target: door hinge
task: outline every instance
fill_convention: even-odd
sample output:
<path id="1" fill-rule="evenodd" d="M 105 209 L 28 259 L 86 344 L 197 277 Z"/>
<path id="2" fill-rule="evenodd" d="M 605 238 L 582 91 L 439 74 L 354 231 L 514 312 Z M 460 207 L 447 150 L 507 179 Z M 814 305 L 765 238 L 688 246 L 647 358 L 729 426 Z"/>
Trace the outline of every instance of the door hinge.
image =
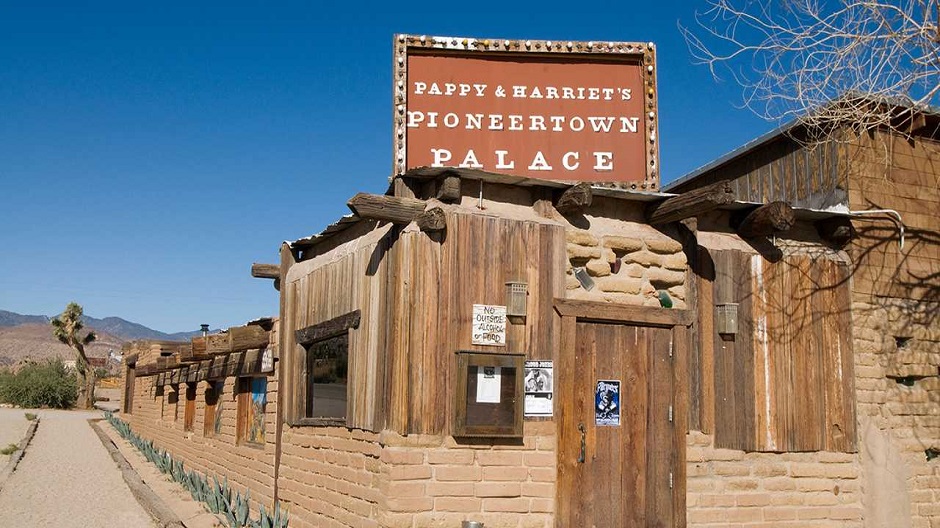
<path id="1" fill-rule="evenodd" d="M 670 489 L 674 489 L 674 479 L 673 474 L 671 471 L 669 474 L 669 487 Z"/>
<path id="2" fill-rule="evenodd" d="M 668 410 L 668 420 L 671 424 L 673 421 L 673 406 L 671 405 L 669 405 Z"/>

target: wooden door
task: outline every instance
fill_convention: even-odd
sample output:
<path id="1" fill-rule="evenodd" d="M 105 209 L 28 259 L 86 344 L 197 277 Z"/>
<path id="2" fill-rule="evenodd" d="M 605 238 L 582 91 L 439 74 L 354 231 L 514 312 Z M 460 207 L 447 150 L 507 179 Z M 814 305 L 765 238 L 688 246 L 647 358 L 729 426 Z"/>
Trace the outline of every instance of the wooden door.
<path id="1" fill-rule="evenodd" d="M 557 373 L 558 478 L 556 504 L 556 526 L 600 528 L 685 526 L 685 398 L 678 378 L 685 356 L 688 312 L 558 300 L 556 308 L 562 316 L 562 336 Z"/>
<path id="2" fill-rule="evenodd" d="M 133 414 L 133 400 L 135 388 L 136 374 L 136 370 L 135 365 L 126 367 L 125 382 L 125 390 L 123 402 L 123 413 L 128 414 Z"/>

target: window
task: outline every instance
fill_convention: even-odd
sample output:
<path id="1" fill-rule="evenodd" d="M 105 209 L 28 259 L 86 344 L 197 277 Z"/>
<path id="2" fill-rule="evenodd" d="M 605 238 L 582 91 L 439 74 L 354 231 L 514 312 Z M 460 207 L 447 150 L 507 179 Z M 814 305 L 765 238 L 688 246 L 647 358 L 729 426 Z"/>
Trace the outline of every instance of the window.
<path id="1" fill-rule="evenodd" d="M 349 344 L 348 333 L 345 332 L 339 335 L 313 343 L 307 347 L 306 353 L 305 386 L 305 418 L 317 419 L 340 422 L 345 422 L 347 405 L 348 346 Z"/>
<path id="2" fill-rule="evenodd" d="M 292 355 L 288 364 L 293 389 L 286 415 L 292 425 L 332 426 L 338 425 L 360 427 L 364 409 L 353 409 L 351 424 L 347 409 L 356 401 L 349 402 L 347 395 L 349 384 L 349 331 L 359 327 L 361 312 L 356 310 L 293 332 L 297 345 L 296 355 Z M 367 379 L 366 369 L 359 369 L 360 376 Z"/>
<path id="3" fill-rule="evenodd" d="M 238 379 L 237 414 L 237 443 L 259 446 L 263 446 L 265 442 L 265 412 L 267 389 L 267 377 L 256 377 L 250 378 L 246 377 Z"/>
<path id="4" fill-rule="evenodd" d="M 184 431 L 189 432 L 193 430 L 194 417 L 195 413 L 196 383 L 187 383 L 185 404 L 184 411 Z"/>
<path id="5" fill-rule="evenodd" d="M 205 392 L 205 400 L 204 437 L 213 437 L 219 434 L 221 430 L 223 403 L 224 381 L 218 380 L 209 382 Z"/>

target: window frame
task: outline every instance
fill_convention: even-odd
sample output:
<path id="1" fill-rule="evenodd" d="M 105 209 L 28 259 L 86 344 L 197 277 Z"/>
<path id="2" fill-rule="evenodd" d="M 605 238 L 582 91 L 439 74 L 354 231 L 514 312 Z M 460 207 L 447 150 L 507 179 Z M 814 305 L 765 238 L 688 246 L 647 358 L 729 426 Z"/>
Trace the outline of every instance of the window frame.
<path id="1" fill-rule="evenodd" d="M 203 435 L 206 438 L 215 438 L 219 435 L 215 432 L 217 419 L 217 407 L 221 404 L 224 391 L 224 379 L 217 379 L 215 380 L 207 380 L 207 386 L 204 392 L 205 404 L 204 414 Z M 214 403 L 209 404 L 209 397 L 210 391 L 213 395 Z"/>
<path id="2" fill-rule="evenodd" d="M 267 384 L 267 376 L 261 375 L 255 375 L 253 376 L 240 376 L 236 378 L 236 408 L 237 412 L 236 423 L 236 445 L 244 446 L 263 449 L 267 442 L 267 436 L 265 431 L 265 440 L 262 442 L 253 442 L 248 439 L 249 426 L 248 421 L 248 411 L 251 404 L 252 390 L 252 383 L 257 379 L 264 379 Z M 267 385 L 265 385 L 265 399 L 267 392 Z M 266 414 L 266 408 L 263 413 Z"/>
<path id="3" fill-rule="evenodd" d="M 356 310 L 326 321 L 295 331 L 295 341 L 299 346 L 299 360 L 301 368 L 297 369 L 297 374 L 294 378 L 295 386 L 295 401 L 296 407 L 288 424 L 292 426 L 303 426 L 326 427 L 337 426 L 346 427 L 349 419 L 349 392 L 351 388 L 347 372 L 346 405 L 345 417 L 341 419 L 330 417 L 307 417 L 307 405 L 309 398 L 308 389 L 309 385 L 308 376 L 309 369 L 308 360 L 311 347 L 319 343 L 345 335 L 349 339 L 350 329 L 358 329 L 361 318 L 361 310 Z M 350 361 L 350 348 L 348 340 L 346 349 L 347 369 Z"/>

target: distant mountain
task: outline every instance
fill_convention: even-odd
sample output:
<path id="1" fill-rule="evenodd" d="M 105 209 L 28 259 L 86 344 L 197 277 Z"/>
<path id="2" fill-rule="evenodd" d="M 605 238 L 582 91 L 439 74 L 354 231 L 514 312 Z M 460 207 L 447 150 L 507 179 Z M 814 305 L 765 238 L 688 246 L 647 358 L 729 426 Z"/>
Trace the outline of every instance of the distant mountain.
<path id="1" fill-rule="evenodd" d="M 23 359 L 42 360 L 47 358 L 58 357 L 65 360 L 74 358 L 74 352 L 67 346 L 57 341 L 52 335 L 51 329 L 47 323 L 38 324 L 28 323 L 19 325 L 0 328 L 0 367 L 14 364 Z M 103 332 L 99 332 L 95 341 L 85 348 L 89 357 L 107 357 L 110 352 L 120 353 L 123 344 L 125 340 Z"/>
<path id="2" fill-rule="evenodd" d="M 181 332 L 170 334 L 151 329 L 143 325 L 125 320 L 119 317 L 108 317 L 101 319 L 85 316 L 84 318 L 86 326 L 127 340 L 136 340 L 140 339 L 157 340 L 187 340 L 196 335 L 201 335 L 200 331 L 185 332 Z"/>
<path id="3" fill-rule="evenodd" d="M 201 334 L 198 330 L 189 332 L 179 332 L 171 334 L 154 330 L 143 325 L 125 320 L 119 317 L 108 317 L 100 319 L 84 315 L 85 326 L 93 330 L 114 336 L 123 340 L 136 340 L 140 339 L 184 341 Z M 50 317 L 42 315 L 22 315 L 11 311 L 0 310 L 0 328 L 13 327 L 25 324 L 48 324 Z"/>
<path id="4" fill-rule="evenodd" d="M 50 319 L 49 317 L 42 315 L 24 315 L 4 310 L 0 310 L 0 327 L 8 327 L 17 326 L 23 324 L 47 324 Z"/>

